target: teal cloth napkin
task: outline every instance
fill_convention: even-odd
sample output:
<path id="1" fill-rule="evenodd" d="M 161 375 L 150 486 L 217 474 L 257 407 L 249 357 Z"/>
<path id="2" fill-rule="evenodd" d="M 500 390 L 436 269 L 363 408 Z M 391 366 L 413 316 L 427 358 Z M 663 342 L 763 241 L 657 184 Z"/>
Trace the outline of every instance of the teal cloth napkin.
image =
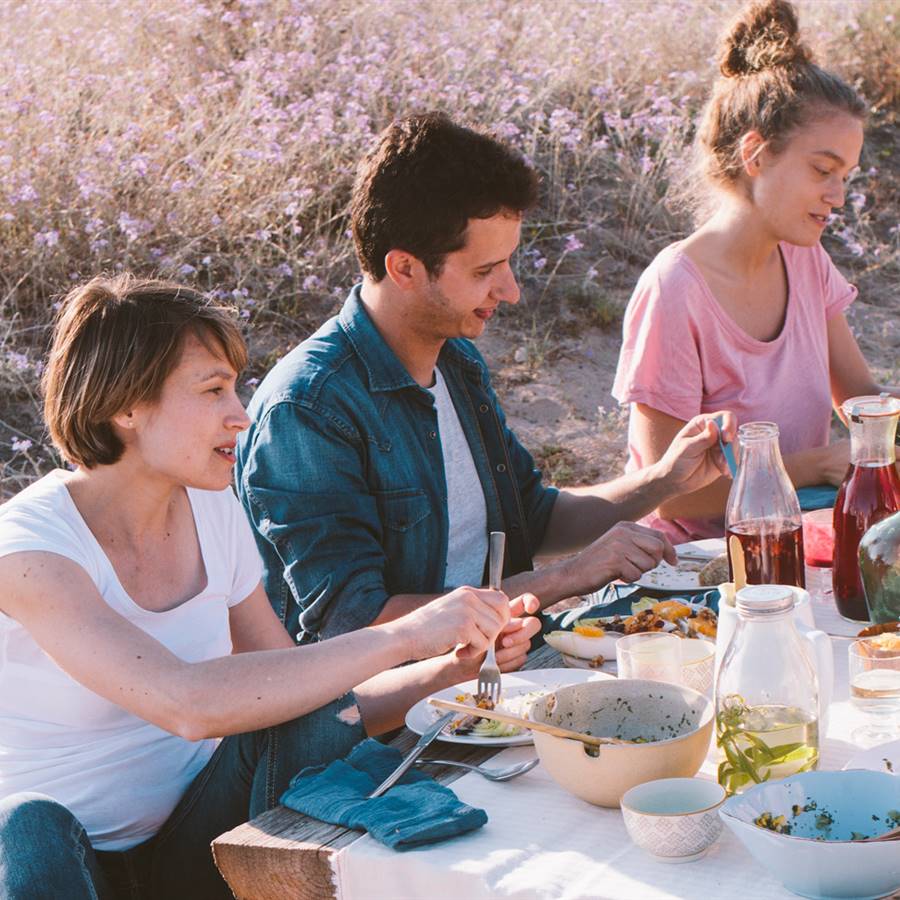
<path id="1" fill-rule="evenodd" d="M 798 489 L 797 493 L 800 505 L 802 511 L 807 511 L 833 507 L 835 503 L 837 494 L 837 489 L 829 485 L 817 485 Z"/>
<path id="2" fill-rule="evenodd" d="M 445 840 L 479 828 L 487 822 L 486 812 L 461 802 L 452 791 L 425 774 L 411 769 L 382 796 L 369 800 L 368 795 L 394 771 L 403 758 L 400 752 L 373 739 L 368 739 L 355 746 L 345 759 L 301 770 L 291 781 L 280 802 L 285 806 L 323 821 L 367 831 L 372 837 L 394 850 L 405 850 Z"/>

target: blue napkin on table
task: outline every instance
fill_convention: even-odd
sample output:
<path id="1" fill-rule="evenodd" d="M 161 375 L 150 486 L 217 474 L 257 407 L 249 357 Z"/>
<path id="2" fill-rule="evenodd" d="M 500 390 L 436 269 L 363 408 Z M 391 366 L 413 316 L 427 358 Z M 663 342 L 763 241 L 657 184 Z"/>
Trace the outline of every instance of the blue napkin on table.
<path id="1" fill-rule="evenodd" d="M 582 606 L 556 613 L 542 613 L 542 635 L 554 630 L 571 630 L 583 618 L 593 618 L 618 615 L 627 616 L 632 615 L 631 604 L 646 596 L 656 599 L 687 599 L 694 603 L 702 602 L 714 612 L 718 614 L 719 592 L 717 588 L 704 588 L 693 593 L 664 591 L 649 589 L 633 584 L 620 584 L 610 583 L 602 590 L 600 602 L 589 606 Z"/>
<path id="2" fill-rule="evenodd" d="M 374 838 L 394 850 L 405 850 L 451 838 L 481 827 L 488 821 L 486 813 L 461 802 L 452 791 L 425 774 L 411 769 L 382 796 L 369 800 L 368 795 L 396 769 L 403 757 L 399 751 L 371 738 L 355 746 L 345 759 L 301 770 L 291 781 L 289 787 L 280 798 L 280 803 L 296 811 L 330 823 L 365 830 Z"/>
<path id="3" fill-rule="evenodd" d="M 827 485 L 817 485 L 808 487 L 798 488 L 797 493 L 801 510 L 806 511 L 828 508 L 833 507 L 835 503 L 837 494 L 837 488 Z"/>

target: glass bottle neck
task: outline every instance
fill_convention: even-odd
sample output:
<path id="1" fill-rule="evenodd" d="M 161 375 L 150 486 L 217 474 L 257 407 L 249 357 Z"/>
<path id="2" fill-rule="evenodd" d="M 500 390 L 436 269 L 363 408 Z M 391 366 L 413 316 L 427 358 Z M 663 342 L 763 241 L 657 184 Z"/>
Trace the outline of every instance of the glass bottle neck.
<path id="1" fill-rule="evenodd" d="M 879 466 L 895 464 L 896 459 L 895 438 L 899 416 L 861 417 L 854 419 L 851 415 L 849 422 L 851 441 L 850 462 L 858 466 Z"/>

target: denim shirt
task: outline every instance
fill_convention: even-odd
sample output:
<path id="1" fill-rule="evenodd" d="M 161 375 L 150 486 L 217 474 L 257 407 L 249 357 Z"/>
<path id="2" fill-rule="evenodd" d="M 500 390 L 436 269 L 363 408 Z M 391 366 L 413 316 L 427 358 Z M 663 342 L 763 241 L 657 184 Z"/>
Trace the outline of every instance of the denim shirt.
<path id="1" fill-rule="evenodd" d="M 336 635 L 370 625 L 393 594 L 442 593 L 449 532 L 445 474 L 432 393 L 417 384 L 377 331 L 363 304 L 357 284 L 339 313 L 282 359 L 263 380 L 250 405 L 251 426 L 238 440 L 236 482 L 238 495 L 253 524 L 265 567 L 265 586 L 276 613 L 300 642 Z M 482 357 L 470 342 L 460 339 L 447 341 L 437 359 L 470 447 L 486 503 L 488 528 L 508 533 L 504 576 L 531 569 L 533 556 L 543 539 L 557 491 L 544 485 L 531 457 L 508 428 Z"/>

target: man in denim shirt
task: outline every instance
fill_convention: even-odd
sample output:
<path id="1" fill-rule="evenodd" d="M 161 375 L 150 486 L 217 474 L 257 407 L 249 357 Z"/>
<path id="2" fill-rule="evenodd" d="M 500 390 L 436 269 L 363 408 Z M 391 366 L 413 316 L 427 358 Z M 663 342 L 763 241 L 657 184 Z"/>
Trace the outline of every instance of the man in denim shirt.
<path id="1" fill-rule="evenodd" d="M 522 214 L 537 202 L 536 172 L 508 147 L 435 113 L 405 118 L 390 126 L 361 165 L 353 193 L 351 228 L 364 276 L 338 314 L 281 360 L 262 382 L 248 409 L 254 422 L 238 441 L 238 493 L 253 523 L 266 568 L 266 587 L 275 609 L 299 640 L 327 637 L 396 618 L 459 582 L 483 584 L 488 531 L 507 533 L 503 588 L 513 600 L 514 617 L 501 639 L 498 660 L 505 669 L 520 664 L 536 624 L 521 615 L 620 577 L 630 581 L 675 554 L 664 535 L 631 523 L 674 494 L 701 488 L 725 471 L 711 414 L 695 418 L 683 429 L 659 464 L 600 485 L 560 491 L 543 485 L 532 459 L 507 425 L 483 359 L 473 345 L 500 304 L 520 299 L 510 260 L 519 242 Z M 536 556 L 566 557 L 532 571 Z M 734 421 L 726 414 L 725 437 L 733 437 Z"/>

